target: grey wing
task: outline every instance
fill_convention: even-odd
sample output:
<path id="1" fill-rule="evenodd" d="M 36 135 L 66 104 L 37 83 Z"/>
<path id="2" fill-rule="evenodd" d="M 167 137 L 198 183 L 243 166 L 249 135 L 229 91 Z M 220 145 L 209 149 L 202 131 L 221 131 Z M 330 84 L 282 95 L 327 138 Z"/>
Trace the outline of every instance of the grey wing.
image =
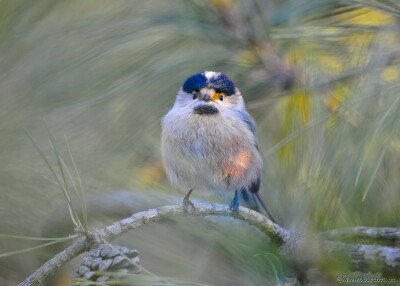
<path id="1" fill-rule="evenodd" d="M 254 136 L 254 144 L 257 150 L 258 150 L 258 148 L 256 140 L 256 127 L 255 123 L 253 119 L 247 112 L 248 111 L 242 111 L 236 110 L 237 114 L 246 127 L 251 131 Z"/>
<path id="2" fill-rule="evenodd" d="M 254 121 L 251 116 L 246 112 L 248 111 L 242 111 L 236 110 L 237 114 L 241 120 L 254 135 L 255 135 L 256 131 L 256 126 Z"/>
<path id="3" fill-rule="evenodd" d="M 244 125 L 251 131 L 254 136 L 254 145 L 257 149 L 258 151 L 258 148 L 256 140 L 256 126 L 254 121 L 250 115 L 245 110 L 243 111 L 237 111 L 237 114 L 240 118 Z M 260 177 L 258 177 L 257 180 L 252 183 L 248 190 L 242 190 L 243 197 L 244 197 L 247 202 L 248 200 L 247 198 L 246 200 L 245 192 L 250 192 L 250 194 L 253 194 L 258 192 L 260 185 Z"/>
<path id="4" fill-rule="evenodd" d="M 271 219 L 275 224 L 275 219 L 265 204 L 262 200 L 259 194 L 260 182 L 260 175 L 251 185 L 248 189 L 245 188 L 241 189 L 241 197 L 249 206 L 251 208 L 259 212 L 263 210 Z M 255 123 L 251 116 L 245 111 L 237 111 L 241 119 L 248 128 L 253 134 L 255 140 L 256 133 L 256 128 Z M 255 141 L 255 146 L 258 150 L 257 142 Z"/>

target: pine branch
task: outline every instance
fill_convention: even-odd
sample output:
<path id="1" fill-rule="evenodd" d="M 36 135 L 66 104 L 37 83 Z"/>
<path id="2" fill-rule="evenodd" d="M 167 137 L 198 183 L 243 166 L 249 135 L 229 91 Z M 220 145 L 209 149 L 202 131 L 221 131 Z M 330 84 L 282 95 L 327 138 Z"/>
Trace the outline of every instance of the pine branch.
<path id="1" fill-rule="evenodd" d="M 320 234 L 322 238 L 332 240 L 342 240 L 358 238 L 360 239 L 381 240 L 391 242 L 400 241 L 400 228 L 382 227 L 373 227 L 357 226 L 357 227 L 337 229 L 327 231 Z"/>
<path id="2" fill-rule="evenodd" d="M 45 278 L 53 273 L 68 261 L 102 242 L 102 239 L 110 241 L 125 232 L 139 227 L 145 224 L 174 216 L 216 216 L 231 217 L 234 215 L 227 205 L 196 202 L 194 211 L 186 212 L 182 205 L 171 205 L 136 213 L 129 217 L 116 222 L 111 225 L 96 231 L 81 239 L 45 263 L 24 281 L 19 284 L 20 286 L 35 285 L 39 285 Z M 379 264 L 381 270 L 386 273 L 400 273 L 400 249 L 393 247 L 387 247 L 368 245 L 354 245 L 330 241 L 321 241 L 321 249 L 323 253 L 336 255 L 338 253 L 346 253 L 351 265 L 364 265 L 372 262 Z M 272 222 L 266 217 L 259 213 L 244 207 L 239 207 L 239 214 L 234 217 L 257 227 L 273 240 L 278 246 L 282 246 L 282 252 L 290 258 L 296 256 L 301 258 L 307 249 L 306 245 L 309 244 L 309 240 L 304 236 L 296 232 L 284 228 Z M 356 270 L 362 270 L 366 267 L 355 267 Z"/>

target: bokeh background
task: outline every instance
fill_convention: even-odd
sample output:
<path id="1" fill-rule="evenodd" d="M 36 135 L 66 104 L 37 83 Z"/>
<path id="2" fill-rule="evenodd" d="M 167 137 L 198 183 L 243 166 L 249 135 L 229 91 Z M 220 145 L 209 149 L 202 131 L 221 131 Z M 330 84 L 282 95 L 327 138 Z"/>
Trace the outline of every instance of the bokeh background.
<path id="1" fill-rule="evenodd" d="M 58 150 L 66 165 L 73 169 L 65 141 L 66 135 L 87 195 L 89 230 L 105 226 L 136 211 L 180 201 L 184 195 L 170 187 L 163 170 L 160 149 L 160 120 L 173 104 L 177 90 L 188 76 L 206 70 L 220 71 L 228 75 L 242 92 L 249 112 L 257 122 L 259 147 L 264 161 L 261 194 L 281 226 L 306 233 L 357 225 L 399 227 L 400 207 L 399 67 L 400 59 L 400 4 L 396 1 L 369 0 L 361 1 L 290 0 L 124 1 L 13 0 L 0 3 L 0 233 L 34 237 L 60 237 L 74 233 L 64 196 L 52 179 L 52 174 L 24 131 L 29 133 L 55 169 L 58 165 L 46 129 L 46 122 Z M 124 235 L 116 242 L 139 250 L 142 266 L 160 277 L 171 277 L 171 281 L 187 280 L 207 285 L 276 285 L 289 270 L 263 235 L 250 226 L 230 219 L 204 219 L 194 218 L 169 221 L 150 225 Z M 0 285 L 15 285 L 68 244 L 0 258 Z M 36 246 L 43 242 L 0 238 L 0 254 Z M 71 285 L 75 260 L 58 274 L 48 285 Z M 348 272 L 345 264 L 335 260 L 320 271 L 327 278 Z M 193 199 L 230 203 L 211 194 L 193 193 Z"/>

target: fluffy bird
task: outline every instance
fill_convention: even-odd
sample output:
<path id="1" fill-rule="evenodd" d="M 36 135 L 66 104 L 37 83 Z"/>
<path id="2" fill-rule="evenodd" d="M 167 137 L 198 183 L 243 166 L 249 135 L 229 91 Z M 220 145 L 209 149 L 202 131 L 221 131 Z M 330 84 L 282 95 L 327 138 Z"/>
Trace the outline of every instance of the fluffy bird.
<path id="1" fill-rule="evenodd" d="M 162 138 L 161 142 L 163 162 L 166 173 L 172 185 L 185 192 L 189 191 L 184 200 L 184 206 L 193 205 L 189 199 L 189 197 L 193 190 L 213 190 L 221 193 L 234 192 L 235 194 L 230 206 L 235 215 L 239 212 L 239 196 L 248 203 L 250 207 L 258 211 L 264 210 L 271 219 L 276 222 L 259 196 L 260 178 L 263 163 L 257 147 L 256 136 L 256 127 L 254 121 L 247 111 L 241 93 L 232 81 L 222 73 L 210 71 L 204 71 L 188 78 L 178 92 L 174 105 L 162 119 Z"/>

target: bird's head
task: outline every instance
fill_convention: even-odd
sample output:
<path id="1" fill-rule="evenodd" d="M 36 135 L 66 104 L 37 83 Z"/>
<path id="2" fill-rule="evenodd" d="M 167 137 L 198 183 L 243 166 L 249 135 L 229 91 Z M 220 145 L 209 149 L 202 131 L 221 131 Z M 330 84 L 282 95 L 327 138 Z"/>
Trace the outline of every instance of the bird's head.
<path id="1" fill-rule="evenodd" d="M 225 75 L 219 72 L 206 71 L 193 75 L 187 79 L 178 93 L 175 105 L 179 107 L 190 108 L 194 114 L 205 115 L 213 115 L 224 112 L 227 110 L 238 109 L 242 109 L 244 105 L 242 97 L 232 81 Z"/>

